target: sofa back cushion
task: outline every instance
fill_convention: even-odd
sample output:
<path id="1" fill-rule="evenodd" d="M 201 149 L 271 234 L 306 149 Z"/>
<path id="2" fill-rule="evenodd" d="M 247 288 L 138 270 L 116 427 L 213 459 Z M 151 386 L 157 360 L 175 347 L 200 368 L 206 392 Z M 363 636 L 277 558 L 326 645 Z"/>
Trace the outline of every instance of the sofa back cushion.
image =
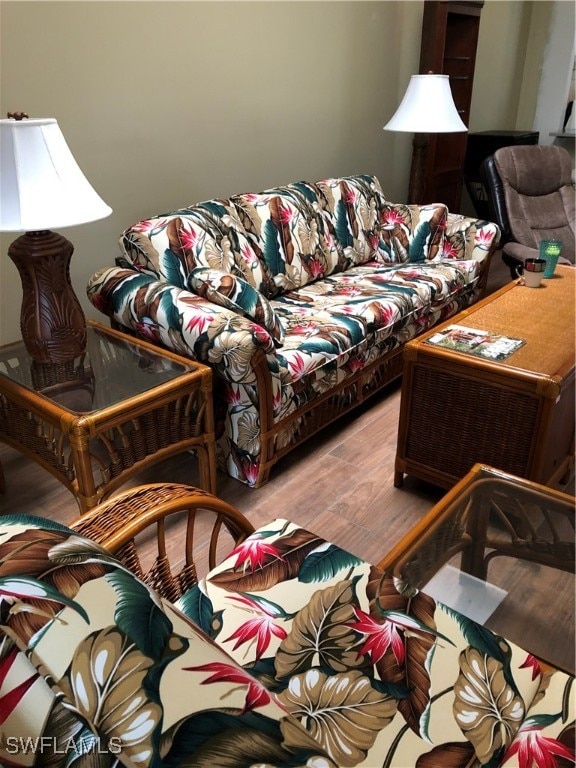
<path id="1" fill-rule="evenodd" d="M 441 257 L 446 217 L 446 206 L 436 205 L 422 207 L 390 204 L 385 198 L 376 176 L 358 175 L 323 180 L 315 183 L 302 181 L 256 193 L 236 195 L 227 200 L 217 199 L 202 202 L 183 209 L 142 221 L 127 229 L 120 239 L 121 254 L 116 263 L 148 273 L 180 288 L 193 288 L 189 277 L 197 269 L 218 270 L 243 280 L 264 298 L 271 299 L 352 267 L 374 260 L 387 264 L 433 260 Z"/>
<path id="2" fill-rule="evenodd" d="M 343 251 L 347 268 L 378 258 L 380 247 L 382 212 L 387 204 L 379 182 L 375 176 L 359 175 L 346 177 L 325 179 L 316 183 L 324 198 L 324 214 L 330 219 L 335 231 L 338 242 Z"/>
<path id="3" fill-rule="evenodd" d="M 244 229 L 235 209 L 227 200 L 216 199 L 199 203 L 183 209 L 141 221 L 124 231 L 120 239 L 121 257 L 116 261 L 121 266 L 135 267 L 139 271 L 147 272 L 177 287 L 186 288 L 191 271 L 200 267 L 216 269 L 236 275 L 244 280 L 257 290 L 273 290 L 273 281 L 254 246 Z"/>
<path id="4" fill-rule="evenodd" d="M 386 264 L 421 263 L 428 261 L 438 261 L 444 258 L 444 245 L 448 211 L 444 204 L 432 204 L 424 206 L 386 203 L 380 212 L 381 223 L 380 242 L 376 259 Z"/>
<path id="5" fill-rule="evenodd" d="M 270 273 L 275 283 L 271 291 L 266 285 L 263 292 L 272 297 L 298 288 L 343 268 L 342 256 L 320 207 L 318 192 L 313 185 L 305 181 L 270 189 L 261 193 L 250 193 L 233 196 L 231 202 L 235 208 L 255 252 L 261 254 L 262 269 Z"/>

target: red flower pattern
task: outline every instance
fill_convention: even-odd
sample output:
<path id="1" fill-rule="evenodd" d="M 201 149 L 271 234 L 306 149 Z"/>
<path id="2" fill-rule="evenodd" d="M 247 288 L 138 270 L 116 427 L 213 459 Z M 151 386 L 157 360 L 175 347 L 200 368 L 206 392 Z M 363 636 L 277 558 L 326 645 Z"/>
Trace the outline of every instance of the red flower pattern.
<path id="1" fill-rule="evenodd" d="M 365 635 L 367 639 L 358 652 L 358 657 L 366 653 L 370 655 L 371 661 L 376 664 L 391 646 L 398 665 L 403 667 L 405 656 L 404 631 L 408 629 L 413 633 L 418 630 L 422 631 L 418 624 L 407 616 L 400 617 L 396 613 L 394 618 L 387 616 L 382 624 L 360 609 L 355 607 L 354 610 L 358 621 L 349 625 L 356 631 Z"/>
<path id="2" fill-rule="evenodd" d="M 199 334 L 203 333 L 212 322 L 214 318 L 211 314 L 202 308 L 198 308 L 198 312 L 192 315 L 186 324 L 186 330 L 191 331 L 198 331 Z"/>
<path id="3" fill-rule="evenodd" d="M 451 242 L 445 241 L 443 246 L 442 253 L 442 257 L 450 259 L 458 258 L 459 254 L 457 249 Z"/>
<path id="4" fill-rule="evenodd" d="M 256 615 L 252 618 L 245 622 L 224 641 L 237 640 L 232 650 L 235 650 L 246 643 L 256 639 L 256 657 L 258 660 L 269 647 L 272 635 L 282 640 L 286 638 L 287 634 L 284 628 L 275 624 L 273 614 L 268 611 L 262 606 L 245 596 L 232 596 L 230 599 L 245 605 Z"/>
<path id="5" fill-rule="evenodd" d="M 267 556 L 274 559 L 283 560 L 282 556 L 275 547 L 264 540 L 255 536 L 250 536 L 233 550 L 230 556 L 235 556 L 234 570 L 240 566 L 245 570 L 255 571 L 263 566 Z"/>
<path id="6" fill-rule="evenodd" d="M 15 709 L 25 694 L 32 685 L 40 676 L 38 672 L 36 672 L 10 690 L 0 695 L 0 725 L 2 725 L 8 717 Z M 0 660 L 0 689 L 15 661 L 19 652 L 17 648 L 13 647 L 4 658 Z"/>
<path id="7" fill-rule="evenodd" d="M 505 754 L 502 763 L 503 764 L 516 754 L 519 768 L 557 768 L 557 763 L 554 757 L 556 755 L 576 764 L 576 758 L 574 752 L 556 739 L 545 736 L 541 733 L 542 725 L 537 723 L 536 718 L 528 718 L 520 727 L 512 743 Z"/>
<path id="8" fill-rule="evenodd" d="M 197 666 L 183 667 L 183 671 L 206 671 L 214 673 L 200 683 L 203 685 L 219 682 L 231 682 L 249 686 L 248 687 L 244 706 L 240 714 L 267 705 L 271 700 L 271 696 L 263 686 L 251 675 L 240 668 L 232 665 L 218 662 L 214 662 Z"/>
<path id="9" fill-rule="evenodd" d="M 537 677 L 542 675 L 542 671 L 540 663 L 538 659 L 531 654 L 527 654 L 525 661 L 519 666 L 520 669 L 525 668 L 532 668 L 532 680 L 535 680 Z"/>
<path id="10" fill-rule="evenodd" d="M 385 213 L 383 217 L 384 224 L 388 226 L 396 226 L 402 224 L 403 220 L 400 214 L 396 211 L 392 209 L 388 209 Z"/>
<path id="11" fill-rule="evenodd" d="M 198 238 L 196 234 L 193 230 L 183 226 L 180 230 L 179 235 L 183 248 L 191 250 L 196 246 Z"/>

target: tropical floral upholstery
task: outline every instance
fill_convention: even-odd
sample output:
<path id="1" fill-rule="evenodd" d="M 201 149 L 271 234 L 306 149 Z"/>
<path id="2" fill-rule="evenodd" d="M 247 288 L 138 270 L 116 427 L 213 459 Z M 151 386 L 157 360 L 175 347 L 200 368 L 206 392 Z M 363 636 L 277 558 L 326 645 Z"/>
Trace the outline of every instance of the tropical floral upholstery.
<path id="1" fill-rule="evenodd" d="M 356 766 L 399 768 L 533 766 L 552 768 L 575 763 L 573 677 L 549 666 L 501 637 L 419 592 L 401 595 L 393 581 L 359 558 L 286 520 L 276 520 L 255 532 L 174 605 L 160 598 L 99 546 L 62 526 L 40 518 L 4 516 L 0 524 L 0 595 L 3 615 L 0 642 L 0 762 L 7 766 L 43 766 L 79 768 L 154 767 L 243 768 L 250 765 L 321 768 Z"/>
<path id="2" fill-rule="evenodd" d="M 278 345 L 281 345 L 284 337 L 284 329 L 276 313 L 265 296 L 240 277 L 224 271 L 207 268 L 196 268 L 189 275 L 189 287 L 196 293 L 221 306 L 237 311 L 267 330 Z"/>
<path id="3" fill-rule="evenodd" d="M 260 253 L 263 261 L 273 277 L 275 285 L 273 296 L 288 290 L 293 290 L 343 268 L 342 251 L 331 230 L 330 223 L 322 209 L 319 191 L 311 184 L 302 182 L 257 194 L 246 194 L 233 197 L 231 201 L 237 210 L 256 253 Z"/>
<path id="4" fill-rule="evenodd" d="M 440 260 L 445 257 L 444 251 L 445 233 L 448 212 L 446 206 L 440 205 L 417 206 L 413 205 L 391 205 L 381 213 L 385 227 L 382 232 L 381 241 L 382 246 L 378 255 L 386 263 L 419 263 L 424 261 Z"/>
<path id="5" fill-rule="evenodd" d="M 500 236 L 496 225 L 448 213 L 444 205 L 410 206 L 387 202 L 377 177 L 365 175 L 291 184 L 264 192 L 208 201 L 136 224 L 123 234 L 117 266 L 101 269 L 91 278 L 87 292 L 94 305 L 120 325 L 152 341 L 213 366 L 219 418 L 218 463 L 233 476 L 253 486 L 263 483 L 278 451 L 295 447 L 302 438 L 302 409 L 309 410 L 321 395 L 342 390 L 364 370 L 368 371 L 362 392 L 376 386 L 372 370 L 397 352 L 406 341 L 471 304 L 480 296 L 487 274 L 487 264 Z"/>

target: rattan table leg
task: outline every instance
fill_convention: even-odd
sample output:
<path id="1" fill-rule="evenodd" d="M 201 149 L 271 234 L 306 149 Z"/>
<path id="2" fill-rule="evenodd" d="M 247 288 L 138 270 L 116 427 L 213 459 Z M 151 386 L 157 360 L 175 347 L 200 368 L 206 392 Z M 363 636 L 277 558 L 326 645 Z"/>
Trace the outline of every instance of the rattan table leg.
<path id="1" fill-rule="evenodd" d="M 208 441 L 208 444 L 199 446 L 195 449 L 199 468 L 200 482 L 203 488 L 214 494 L 217 494 L 217 472 L 215 454 L 215 443 Z"/>

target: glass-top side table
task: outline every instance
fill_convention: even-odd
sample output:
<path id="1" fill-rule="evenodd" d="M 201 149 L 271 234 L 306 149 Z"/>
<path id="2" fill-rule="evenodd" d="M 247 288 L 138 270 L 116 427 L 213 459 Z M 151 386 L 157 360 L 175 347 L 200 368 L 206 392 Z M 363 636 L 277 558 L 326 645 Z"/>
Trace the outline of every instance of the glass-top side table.
<path id="1" fill-rule="evenodd" d="M 212 399 L 212 377 L 211 368 L 89 320 L 85 354 L 67 364 L 38 364 L 31 359 L 22 341 L 0 348 L 0 439 L 36 461 L 48 470 L 74 494 L 82 511 L 89 509 L 139 471 L 157 461 L 186 450 L 194 450 L 198 457 L 201 487 L 215 493 L 216 477 L 214 422 Z"/>
<path id="2" fill-rule="evenodd" d="M 383 571 L 396 577 L 401 590 L 419 589 L 520 645 L 533 654 L 573 674 L 575 667 L 575 497 L 571 495 L 481 464 L 476 465 L 403 537 L 378 565 Z"/>

